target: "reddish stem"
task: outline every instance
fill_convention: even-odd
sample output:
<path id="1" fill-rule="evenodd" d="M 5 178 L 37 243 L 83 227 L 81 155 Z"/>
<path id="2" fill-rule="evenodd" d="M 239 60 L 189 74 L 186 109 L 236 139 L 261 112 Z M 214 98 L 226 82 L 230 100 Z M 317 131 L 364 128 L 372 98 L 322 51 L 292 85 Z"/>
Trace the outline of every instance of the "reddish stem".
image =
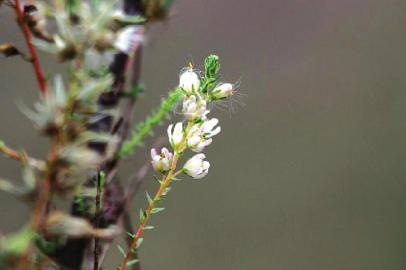
<path id="1" fill-rule="evenodd" d="M 170 170 L 164 179 L 157 192 L 145 211 L 146 214 L 134 236 L 128 250 L 121 263 L 120 270 L 126 270 L 127 264 L 130 258 L 133 251 L 137 249 L 137 244 L 138 240 L 142 237 L 145 227 L 149 219 L 156 204 L 159 200 L 164 192 L 171 182 L 173 178 L 173 173 L 176 168 L 177 162 L 179 157 L 175 154 L 172 162 Z"/>
<path id="2" fill-rule="evenodd" d="M 42 93 L 46 93 L 48 89 L 46 80 L 42 69 L 39 60 L 36 50 L 32 42 L 32 39 L 30 31 L 28 27 L 24 21 L 24 13 L 21 4 L 20 0 L 15 0 L 15 9 L 18 23 L 22 31 L 27 44 L 28 49 L 29 49 L 31 60 L 40 89 Z"/>

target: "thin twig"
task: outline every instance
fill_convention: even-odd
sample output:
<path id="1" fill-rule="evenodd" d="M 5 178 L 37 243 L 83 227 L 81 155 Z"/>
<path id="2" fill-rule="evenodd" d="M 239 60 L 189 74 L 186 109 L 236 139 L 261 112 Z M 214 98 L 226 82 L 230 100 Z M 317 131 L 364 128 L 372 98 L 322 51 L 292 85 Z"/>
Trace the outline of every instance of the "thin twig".
<path id="1" fill-rule="evenodd" d="M 145 215 L 138 228 L 133 238 L 129 248 L 127 252 L 120 265 L 120 270 L 125 270 L 132 253 L 137 249 L 137 245 L 144 232 L 144 229 L 149 219 L 156 204 L 160 199 L 171 182 L 173 178 L 173 174 L 177 164 L 178 156 L 175 152 L 172 162 L 171 167 L 169 171 L 165 177 L 163 177 L 160 187 L 145 211 Z"/>
<path id="2" fill-rule="evenodd" d="M 101 173 L 102 172 L 98 173 L 96 177 L 97 181 L 96 186 L 96 195 L 95 202 L 96 206 L 95 213 L 95 227 L 99 229 L 100 217 L 100 205 L 101 185 Z M 99 254 L 100 246 L 99 239 L 95 236 L 94 243 L 94 270 L 98 270 L 99 266 Z"/>
<path id="3" fill-rule="evenodd" d="M 42 93 L 46 93 L 48 88 L 44 73 L 41 67 L 37 53 L 35 48 L 32 42 L 32 37 L 29 29 L 26 23 L 25 22 L 25 18 L 24 13 L 20 0 L 15 0 L 15 10 L 18 24 L 20 27 L 24 36 L 26 43 L 30 53 L 31 62 L 33 66 L 39 87 Z"/>
<path id="4" fill-rule="evenodd" d="M 38 169 L 39 170 L 44 170 L 46 166 L 45 162 L 41 160 L 38 160 L 29 156 L 25 153 L 23 152 L 21 153 L 3 144 L 3 145 L 0 146 L 0 152 L 4 154 L 7 157 L 16 160 L 20 162 L 26 162 L 31 166 Z"/>
<path id="5" fill-rule="evenodd" d="M 3 145 L 0 146 L 0 152 L 1 152 L 6 156 L 9 158 L 19 161 L 23 161 L 24 159 L 24 155 L 23 155 L 19 152 L 3 144 Z"/>
<path id="6" fill-rule="evenodd" d="M 133 233 L 133 226 L 131 221 L 131 217 L 127 209 L 124 213 L 123 218 L 123 225 L 126 232 Z M 141 270 L 141 265 L 140 261 L 137 262 L 137 263 L 133 265 L 131 269 L 134 270 Z M 131 244 L 131 238 L 126 235 L 125 239 L 129 247 Z M 132 255 L 132 258 L 136 260 L 138 260 L 139 259 L 138 254 L 139 253 L 136 253 Z"/>
<path id="7" fill-rule="evenodd" d="M 124 208 L 124 212 L 119 222 L 119 223 L 123 223 L 124 230 L 129 233 L 133 233 L 133 228 L 130 215 L 127 208 L 125 206 Z M 122 194 L 124 193 L 124 189 L 120 182 L 119 181 L 115 181 L 114 183 L 119 190 L 121 195 Z M 139 261 L 138 263 L 132 266 L 132 270 L 141 270 L 141 266 Z M 124 238 L 124 239 L 127 243 L 128 247 L 131 243 L 131 239 L 127 237 L 127 234 L 123 234 Z M 104 249 L 105 252 L 101 254 L 100 258 L 104 258 L 107 249 Z M 133 254 L 133 259 L 138 259 L 138 254 Z"/>

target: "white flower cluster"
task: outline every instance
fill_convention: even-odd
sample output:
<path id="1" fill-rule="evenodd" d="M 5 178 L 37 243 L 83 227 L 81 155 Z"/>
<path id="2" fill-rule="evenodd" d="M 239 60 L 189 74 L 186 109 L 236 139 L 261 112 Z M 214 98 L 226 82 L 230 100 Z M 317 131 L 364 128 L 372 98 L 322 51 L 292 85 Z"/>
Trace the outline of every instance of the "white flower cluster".
<path id="1" fill-rule="evenodd" d="M 158 154 L 156 150 L 154 149 L 155 148 L 151 149 L 151 155 L 153 168 L 157 171 L 165 172 L 169 170 L 170 168 L 171 162 L 172 164 L 173 154 L 165 147 L 161 149 L 161 154 Z"/>
<path id="2" fill-rule="evenodd" d="M 213 88 L 209 93 L 202 92 L 202 82 L 198 74 L 190 67 L 180 75 L 179 84 L 179 88 L 183 90 L 184 96 L 182 107 L 182 112 L 187 122 L 186 124 L 179 122 L 175 124 L 170 124 L 167 131 L 170 144 L 174 153 L 169 152 L 166 148 L 161 149 L 161 155 L 154 149 L 151 150 L 152 165 L 157 172 L 165 173 L 172 169 L 171 165 L 173 161 L 174 155 L 179 155 L 188 148 L 192 151 L 198 153 L 188 160 L 183 167 L 182 172 L 196 179 L 200 179 L 207 175 L 210 164 L 202 152 L 206 147 L 212 143 L 213 137 L 221 131 L 221 127 L 218 124 L 219 120 L 215 118 L 209 119 L 207 116 L 209 112 L 208 105 L 212 101 L 226 98 L 230 96 L 234 93 L 234 86 L 229 83 L 222 83 Z"/>

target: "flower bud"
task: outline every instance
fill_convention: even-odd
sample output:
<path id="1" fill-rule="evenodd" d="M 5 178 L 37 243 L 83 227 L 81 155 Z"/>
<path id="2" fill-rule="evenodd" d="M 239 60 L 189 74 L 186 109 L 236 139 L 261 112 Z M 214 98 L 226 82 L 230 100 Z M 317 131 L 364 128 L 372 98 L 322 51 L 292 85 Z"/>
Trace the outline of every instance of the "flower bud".
<path id="1" fill-rule="evenodd" d="M 183 139 L 184 134 L 183 130 L 183 126 L 181 122 L 178 122 L 173 129 L 173 124 L 169 125 L 167 130 L 169 141 L 173 149 L 176 149 L 182 141 Z"/>
<path id="2" fill-rule="evenodd" d="M 189 120 L 195 120 L 195 119 L 203 117 L 206 113 L 207 112 L 206 107 L 207 109 L 206 101 L 202 99 L 198 101 L 196 95 L 192 95 L 184 99 L 183 103 L 182 112 L 186 117 Z"/>
<path id="3" fill-rule="evenodd" d="M 210 93 L 211 98 L 214 100 L 223 99 L 233 95 L 234 91 L 234 87 L 232 84 L 228 83 L 224 83 L 219 85 Z"/>
<path id="4" fill-rule="evenodd" d="M 161 155 L 160 153 L 159 155 L 155 149 L 151 149 L 151 157 L 152 161 L 151 162 L 154 169 L 155 170 L 159 172 L 165 172 L 169 170 L 172 162 L 173 156 L 173 155 L 168 149 L 164 147 L 161 151 Z"/>
<path id="5" fill-rule="evenodd" d="M 204 160 L 206 156 L 202 153 L 198 154 L 197 154 L 187 161 L 183 168 L 184 173 L 196 179 L 200 179 L 207 175 L 210 166 L 209 162 Z"/>
<path id="6" fill-rule="evenodd" d="M 188 69 L 180 75 L 179 83 L 179 87 L 180 87 L 189 95 L 193 93 L 194 91 L 198 91 L 200 87 L 200 80 L 197 74 L 198 73 L 196 73 L 190 69 Z"/>
<path id="7" fill-rule="evenodd" d="M 218 74 L 220 69 L 219 58 L 217 55 L 209 55 L 205 60 L 205 76 L 209 78 L 217 78 Z"/>

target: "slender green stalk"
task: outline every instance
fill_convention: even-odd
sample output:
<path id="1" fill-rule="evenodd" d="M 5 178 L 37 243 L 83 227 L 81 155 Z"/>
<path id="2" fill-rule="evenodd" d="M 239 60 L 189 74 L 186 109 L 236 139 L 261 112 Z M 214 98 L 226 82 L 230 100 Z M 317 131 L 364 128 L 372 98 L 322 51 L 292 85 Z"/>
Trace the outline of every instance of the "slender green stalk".
<path id="1" fill-rule="evenodd" d="M 158 109 L 156 110 L 143 121 L 135 126 L 134 131 L 130 138 L 124 142 L 120 152 L 120 157 L 125 157 L 130 155 L 134 153 L 136 147 L 140 145 L 146 136 L 151 133 L 152 129 L 160 123 L 161 123 L 164 118 L 168 116 L 171 111 L 178 103 L 182 97 L 182 92 L 180 88 L 176 88 L 168 94 L 168 97 L 162 101 Z"/>

